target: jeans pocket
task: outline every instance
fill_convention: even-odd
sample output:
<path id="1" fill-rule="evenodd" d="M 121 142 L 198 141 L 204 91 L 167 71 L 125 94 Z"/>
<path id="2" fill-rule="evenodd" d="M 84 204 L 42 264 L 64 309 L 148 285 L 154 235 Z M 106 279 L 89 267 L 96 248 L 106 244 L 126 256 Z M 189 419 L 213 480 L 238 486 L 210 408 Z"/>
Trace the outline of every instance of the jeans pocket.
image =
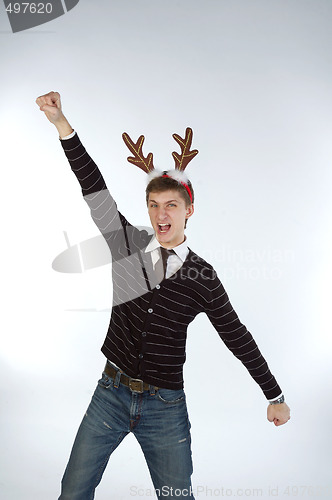
<path id="1" fill-rule="evenodd" d="M 98 385 L 103 388 L 107 389 L 111 387 L 113 387 L 114 381 L 114 380 L 107 375 L 103 371 L 101 379 L 98 380 Z"/>
<path id="2" fill-rule="evenodd" d="M 159 400 L 166 404 L 174 404 L 179 403 L 185 400 L 185 394 L 183 389 L 175 390 L 159 388 L 157 392 L 157 396 Z"/>

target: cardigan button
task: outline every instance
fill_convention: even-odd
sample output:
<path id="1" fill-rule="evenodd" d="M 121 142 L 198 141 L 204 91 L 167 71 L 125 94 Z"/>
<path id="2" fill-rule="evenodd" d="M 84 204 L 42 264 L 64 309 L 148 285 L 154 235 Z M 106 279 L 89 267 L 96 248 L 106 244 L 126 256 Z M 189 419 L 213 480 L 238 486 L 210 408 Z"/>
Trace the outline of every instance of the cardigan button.
<path id="1" fill-rule="evenodd" d="M 140 353 L 138 357 L 140 358 L 138 359 L 143 359 L 143 354 Z"/>
<path id="2" fill-rule="evenodd" d="M 146 337 L 147 335 L 147 333 L 146 332 L 142 332 L 142 337 Z"/>
<path id="3" fill-rule="evenodd" d="M 149 313 L 152 313 L 153 311 L 152 307 L 151 309 L 150 307 L 148 310 Z"/>
<path id="4" fill-rule="evenodd" d="M 156 286 L 156 289 L 160 290 L 158 289 L 160 289 L 160 285 L 158 283 Z"/>

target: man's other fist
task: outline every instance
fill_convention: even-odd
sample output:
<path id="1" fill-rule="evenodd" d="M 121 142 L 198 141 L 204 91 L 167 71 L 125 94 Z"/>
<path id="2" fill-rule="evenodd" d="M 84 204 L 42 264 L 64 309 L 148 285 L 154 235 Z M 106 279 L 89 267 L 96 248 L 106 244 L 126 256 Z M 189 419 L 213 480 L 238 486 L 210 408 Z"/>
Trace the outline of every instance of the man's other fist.
<path id="1" fill-rule="evenodd" d="M 271 422 L 273 422 L 275 426 L 279 426 L 284 424 L 287 423 L 290 418 L 290 409 L 286 403 L 282 403 L 278 404 L 272 405 L 270 403 L 267 409 L 267 419 Z"/>

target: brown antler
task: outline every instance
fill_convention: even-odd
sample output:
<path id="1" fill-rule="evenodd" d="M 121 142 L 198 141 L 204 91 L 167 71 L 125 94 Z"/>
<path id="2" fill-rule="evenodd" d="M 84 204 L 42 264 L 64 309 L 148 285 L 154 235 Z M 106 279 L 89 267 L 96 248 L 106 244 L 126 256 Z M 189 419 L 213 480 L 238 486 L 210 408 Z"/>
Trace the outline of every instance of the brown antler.
<path id="1" fill-rule="evenodd" d="M 182 171 L 186 168 L 190 161 L 198 154 L 198 150 L 194 150 L 190 151 L 191 144 L 192 142 L 193 132 L 191 128 L 187 128 L 186 131 L 185 137 L 183 140 L 178 134 L 173 134 L 173 137 L 181 147 L 181 155 L 175 152 L 172 153 L 173 157 L 175 161 L 175 169 Z"/>
<path id="2" fill-rule="evenodd" d="M 129 157 L 127 158 L 129 162 L 134 164 L 140 168 L 147 173 L 151 172 L 154 168 L 153 163 L 153 154 L 149 153 L 145 159 L 142 150 L 143 145 L 144 141 L 144 136 L 142 135 L 139 137 L 136 145 L 131 139 L 127 133 L 123 133 L 122 136 L 124 141 L 131 152 L 133 153 L 134 157 Z"/>

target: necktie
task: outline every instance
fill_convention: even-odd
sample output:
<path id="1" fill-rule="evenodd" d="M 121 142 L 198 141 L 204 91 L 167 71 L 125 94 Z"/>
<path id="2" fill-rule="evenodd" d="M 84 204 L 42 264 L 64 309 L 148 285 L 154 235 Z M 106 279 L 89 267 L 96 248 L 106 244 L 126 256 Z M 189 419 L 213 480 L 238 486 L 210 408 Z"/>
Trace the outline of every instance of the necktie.
<path id="1" fill-rule="evenodd" d="M 173 254 L 175 254 L 175 253 L 173 249 L 167 249 L 161 246 L 160 248 L 161 252 L 163 267 L 164 273 L 164 277 L 166 277 L 167 261 L 168 257 Z"/>

